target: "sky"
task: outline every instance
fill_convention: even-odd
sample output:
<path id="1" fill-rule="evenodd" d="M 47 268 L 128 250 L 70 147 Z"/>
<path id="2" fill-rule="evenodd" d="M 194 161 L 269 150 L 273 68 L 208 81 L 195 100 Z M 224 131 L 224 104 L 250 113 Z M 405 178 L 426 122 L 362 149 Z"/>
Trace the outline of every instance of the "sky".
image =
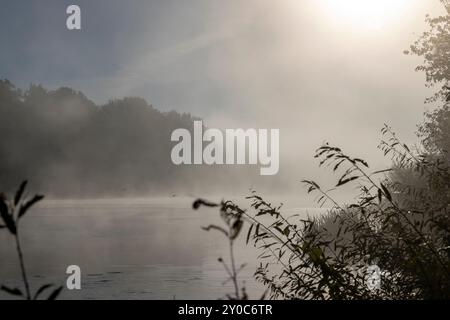
<path id="1" fill-rule="evenodd" d="M 109 99 L 127 96 L 140 96 L 159 109 L 191 113 L 204 119 L 207 126 L 222 128 L 280 128 L 281 158 L 280 176 L 293 178 L 285 183 L 294 185 L 301 179 L 323 174 L 312 157 L 315 148 L 325 141 L 341 146 L 350 153 L 368 159 L 379 167 L 386 163 L 377 147 L 380 137 L 380 128 L 387 122 L 406 142 L 415 143 L 416 126 L 423 118 L 423 112 L 429 108 L 423 102 L 431 93 L 424 85 L 424 75 L 414 71 L 421 58 L 403 55 L 403 51 L 425 30 L 425 14 L 437 15 L 444 12 L 438 0 L 232 0 L 226 1 L 212 0 L 168 1 L 73 0 L 17 1 L 0 0 L 0 78 L 6 78 L 23 89 L 33 83 L 52 88 L 67 86 L 81 91 L 96 103 L 106 103 Z M 78 31 L 66 30 L 66 6 L 76 4 L 81 7 L 82 29 Z"/>

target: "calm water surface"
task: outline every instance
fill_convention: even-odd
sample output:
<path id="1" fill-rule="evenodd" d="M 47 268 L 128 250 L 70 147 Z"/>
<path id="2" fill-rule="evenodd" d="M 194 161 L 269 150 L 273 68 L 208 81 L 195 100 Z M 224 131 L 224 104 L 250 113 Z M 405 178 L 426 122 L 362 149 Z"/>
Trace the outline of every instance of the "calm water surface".
<path id="1" fill-rule="evenodd" d="M 32 211 L 21 221 L 21 237 L 26 263 L 34 291 L 40 285 L 50 282 L 64 284 L 66 277 L 65 271 L 68 265 L 80 265 L 82 272 L 82 290 L 64 290 L 60 298 L 68 299 L 219 299 L 232 292 L 231 283 L 223 284 L 227 276 L 217 258 L 222 257 L 228 260 L 228 244 L 223 236 L 214 232 L 205 232 L 199 227 L 221 222 L 216 209 L 191 210 L 192 198 L 160 198 L 156 199 L 111 200 L 46 200 Z M 12 286 L 21 286 L 17 257 L 12 237 L 3 230 L 0 234 L 0 283 Z M 236 252 L 237 263 L 247 263 L 240 276 L 241 281 L 245 281 L 250 298 L 259 298 L 264 290 L 252 277 L 256 264 L 256 253 L 253 247 L 237 245 Z M 299 213 L 304 217 L 308 210 L 285 207 L 288 213 Z M 318 213 L 311 208 L 308 213 Z M 0 298 L 8 298 L 0 292 Z M 242 245 L 245 237 L 241 237 Z"/>

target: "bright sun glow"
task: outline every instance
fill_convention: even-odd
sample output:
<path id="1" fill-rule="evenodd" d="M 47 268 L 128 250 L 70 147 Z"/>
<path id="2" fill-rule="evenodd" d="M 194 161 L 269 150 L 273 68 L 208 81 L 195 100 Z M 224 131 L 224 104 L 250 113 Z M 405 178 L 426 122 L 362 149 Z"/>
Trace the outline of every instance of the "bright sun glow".
<path id="1" fill-rule="evenodd" d="M 374 29 L 379 29 L 396 19 L 400 19 L 404 10 L 407 8 L 409 0 L 322 0 L 326 4 L 324 9 L 329 11 L 330 15 L 340 20 L 340 22 L 351 24 L 355 27 L 360 27 Z"/>

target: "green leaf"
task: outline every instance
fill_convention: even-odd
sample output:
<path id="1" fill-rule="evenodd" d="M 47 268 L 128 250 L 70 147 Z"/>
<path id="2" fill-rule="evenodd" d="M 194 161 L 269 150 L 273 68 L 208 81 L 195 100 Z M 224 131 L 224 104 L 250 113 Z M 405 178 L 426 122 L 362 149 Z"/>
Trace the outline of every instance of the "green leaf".
<path id="1" fill-rule="evenodd" d="M 0 290 L 7 292 L 9 294 L 19 296 L 23 296 L 23 294 L 21 290 L 17 288 L 10 288 L 6 286 L 2 285 L 0 288 Z"/>
<path id="2" fill-rule="evenodd" d="M 283 231 L 283 234 L 287 237 L 289 237 L 290 231 L 289 225 L 288 227 L 287 225 Z"/>
<path id="3" fill-rule="evenodd" d="M 243 225 L 243 221 L 239 219 L 235 221 L 232 226 L 230 238 L 233 240 L 236 239 L 239 234 L 241 230 Z"/>
<path id="4" fill-rule="evenodd" d="M 257 217 L 268 214 L 270 212 L 264 209 L 260 209 L 262 210 L 259 210 L 257 214 L 254 216 Z M 257 209 L 259 208 L 255 206 L 256 210 Z"/>
<path id="5" fill-rule="evenodd" d="M 33 300 L 37 300 L 40 295 L 41 294 L 47 289 L 53 286 L 52 284 L 46 284 L 42 286 L 38 289 L 33 298 Z"/>
<path id="6" fill-rule="evenodd" d="M 261 235 L 259 234 L 260 224 L 258 223 L 255 230 L 255 236 L 259 237 L 257 236 Z"/>
<path id="7" fill-rule="evenodd" d="M 319 263 L 323 255 L 323 252 L 319 247 L 315 246 L 311 248 L 309 252 L 310 257 L 313 263 Z"/>
<path id="8" fill-rule="evenodd" d="M 336 238 L 340 238 L 339 237 L 342 231 L 343 225 L 341 224 L 339 224 L 338 232 L 337 233 Z"/>
<path id="9" fill-rule="evenodd" d="M 249 238 L 250 240 L 252 230 L 254 226 L 254 224 L 251 224 L 251 225 L 248 231 L 246 239 L 246 244 L 250 243 L 249 242 Z"/>
<path id="10" fill-rule="evenodd" d="M 277 225 L 272 226 L 276 229 L 279 233 L 284 235 L 284 230 L 283 230 Z"/>
<path id="11" fill-rule="evenodd" d="M 47 299 L 48 300 L 54 300 L 58 297 L 61 292 L 63 288 L 63 286 L 61 286 L 59 287 L 52 292 Z"/>
<path id="12" fill-rule="evenodd" d="M 393 171 L 393 169 L 385 169 L 383 170 L 379 170 L 372 173 L 372 175 L 378 174 L 382 173 L 389 172 Z"/>
<path id="13" fill-rule="evenodd" d="M 19 202 L 23 194 L 27 184 L 27 182 L 26 180 L 22 182 L 18 190 L 15 195 L 14 201 L 14 205 L 17 205 Z"/>
<path id="14" fill-rule="evenodd" d="M 333 171 L 336 171 L 339 167 L 346 159 L 343 159 L 341 160 L 334 166 Z"/>
<path id="15" fill-rule="evenodd" d="M 386 187 L 381 183 L 381 188 L 382 188 L 384 193 L 386 197 L 389 201 L 392 201 L 392 198 L 390 193 Z"/>
<path id="16" fill-rule="evenodd" d="M 5 199 L 0 198 L 0 215 L 3 220 L 4 223 L 10 232 L 15 235 L 17 232 L 17 230 L 16 225 L 12 216 L 12 215 L 9 214 L 9 210 L 7 205 L 4 200 Z"/>
<path id="17" fill-rule="evenodd" d="M 366 167 L 369 168 L 369 166 L 367 162 L 362 159 L 356 158 L 353 160 L 356 162 L 358 162 L 362 164 Z"/>
<path id="18" fill-rule="evenodd" d="M 342 177 L 338 182 L 336 186 L 336 187 L 341 186 L 347 183 L 359 178 L 359 176 L 354 176 L 346 179 L 342 179 Z"/>
<path id="19" fill-rule="evenodd" d="M 36 203 L 42 200 L 45 197 L 42 195 L 35 195 L 33 198 L 27 201 L 20 207 L 19 211 L 18 218 L 20 218 L 24 215 L 25 215 L 28 210 Z"/>

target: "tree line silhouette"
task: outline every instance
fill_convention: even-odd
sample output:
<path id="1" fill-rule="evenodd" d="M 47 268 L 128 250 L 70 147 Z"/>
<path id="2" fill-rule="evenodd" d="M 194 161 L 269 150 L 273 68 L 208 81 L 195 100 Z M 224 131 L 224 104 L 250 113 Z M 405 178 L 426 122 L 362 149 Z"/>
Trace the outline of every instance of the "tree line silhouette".
<path id="1" fill-rule="evenodd" d="M 22 179 L 29 179 L 34 189 L 47 195 L 76 197 L 81 196 L 110 196 L 134 194 L 147 194 L 153 192 L 172 192 L 188 181 L 198 180 L 198 172 L 187 167 L 173 165 L 170 156 L 172 145 L 170 134 L 175 128 L 185 128 L 192 131 L 193 121 L 198 119 L 187 113 L 161 112 L 141 98 L 133 97 L 112 100 L 100 106 L 91 101 L 81 92 L 65 87 L 54 90 L 49 90 L 40 85 L 32 85 L 26 90 L 20 90 L 7 80 L 0 80 L 0 179 L 3 191 L 13 191 Z M 210 175 L 212 168 L 203 168 L 202 174 L 203 180 Z M 224 173 L 225 169 L 214 168 L 216 178 Z"/>

